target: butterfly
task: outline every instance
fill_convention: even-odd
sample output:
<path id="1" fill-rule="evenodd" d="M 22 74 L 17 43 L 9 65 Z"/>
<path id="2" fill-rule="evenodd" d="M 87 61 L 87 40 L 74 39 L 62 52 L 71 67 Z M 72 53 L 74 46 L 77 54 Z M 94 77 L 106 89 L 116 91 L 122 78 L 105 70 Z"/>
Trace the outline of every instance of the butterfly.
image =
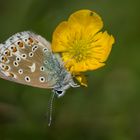
<path id="1" fill-rule="evenodd" d="M 59 54 L 53 53 L 51 48 L 51 44 L 45 39 L 41 36 L 29 31 L 25 31 L 23 32 L 17 33 L 12 36 L 4 42 L 5 43 L 0 44 L 0 77 L 4 79 L 12 81 L 18 83 L 35 87 L 41 88 L 52 89 L 53 92 L 59 97 L 61 97 L 69 87 L 76 87 L 80 86 L 78 85 L 74 82 L 73 77 L 70 72 L 69 72 L 65 69 L 65 65 L 62 60 Z"/>

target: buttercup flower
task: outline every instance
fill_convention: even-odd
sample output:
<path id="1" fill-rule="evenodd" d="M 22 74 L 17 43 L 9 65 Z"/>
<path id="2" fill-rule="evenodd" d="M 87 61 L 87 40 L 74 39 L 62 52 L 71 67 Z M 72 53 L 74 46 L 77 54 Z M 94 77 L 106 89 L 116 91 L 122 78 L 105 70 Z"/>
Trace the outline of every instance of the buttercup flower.
<path id="1" fill-rule="evenodd" d="M 113 36 L 108 34 L 107 31 L 103 32 L 98 32 L 102 29 L 103 25 L 103 24 L 102 20 L 100 16 L 94 12 L 89 10 L 81 10 L 74 13 L 69 17 L 68 21 L 64 21 L 58 25 L 56 29 L 53 34 L 52 44 L 52 48 L 53 52 L 60 53 L 61 53 L 63 61 L 66 63 L 66 67 L 71 73 L 75 75 L 80 82 L 81 84 L 86 86 L 86 82 L 82 82 L 85 77 L 79 73 L 84 72 L 90 70 L 94 70 L 99 68 L 105 65 L 105 63 L 104 63 L 107 59 L 109 55 L 112 48 L 112 44 L 114 43 L 114 39 Z"/>

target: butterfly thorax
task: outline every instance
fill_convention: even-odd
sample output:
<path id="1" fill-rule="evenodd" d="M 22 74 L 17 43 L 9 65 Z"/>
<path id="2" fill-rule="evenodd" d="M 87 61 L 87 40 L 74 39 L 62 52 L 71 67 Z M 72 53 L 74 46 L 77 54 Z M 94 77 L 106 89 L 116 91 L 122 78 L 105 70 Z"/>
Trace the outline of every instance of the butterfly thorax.
<path id="1" fill-rule="evenodd" d="M 48 60 L 47 63 L 44 64 L 45 70 L 47 74 L 48 72 L 48 79 L 50 79 L 50 85 L 53 89 L 53 90 L 62 93 L 60 92 L 65 92 L 65 90 L 69 88 L 72 84 L 73 86 L 74 81 L 73 83 L 73 79 L 71 75 L 66 69 L 64 66 L 64 65 L 59 55 L 60 54 L 46 54 L 46 57 L 44 57 L 45 59 L 44 61 Z M 48 82 L 49 84 L 49 81 Z"/>

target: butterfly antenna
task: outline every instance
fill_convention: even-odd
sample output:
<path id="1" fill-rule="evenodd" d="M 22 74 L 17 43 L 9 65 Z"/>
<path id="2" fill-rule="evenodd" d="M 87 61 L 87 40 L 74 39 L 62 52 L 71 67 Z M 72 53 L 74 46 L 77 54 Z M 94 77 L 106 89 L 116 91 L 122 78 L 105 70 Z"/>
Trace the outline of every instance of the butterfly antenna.
<path id="1" fill-rule="evenodd" d="M 52 118 L 53 108 L 53 104 L 54 98 L 56 93 L 54 92 L 53 92 L 49 102 L 48 109 L 48 126 L 51 126 Z"/>

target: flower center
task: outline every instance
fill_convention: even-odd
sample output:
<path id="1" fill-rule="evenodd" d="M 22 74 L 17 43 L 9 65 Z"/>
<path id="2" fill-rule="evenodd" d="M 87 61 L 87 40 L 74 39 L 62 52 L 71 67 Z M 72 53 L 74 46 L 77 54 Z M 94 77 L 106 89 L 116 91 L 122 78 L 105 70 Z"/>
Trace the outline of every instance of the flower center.
<path id="1" fill-rule="evenodd" d="M 91 47 L 91 45 L 89 41 L 82 39 L 80 40 L 74 40 L 70 45 L 69 51 L 70 55 L 74 58 L 76 62 L 80 62 L 87 59 L 90 55 L 91 53 L 90 45 Z"/>

